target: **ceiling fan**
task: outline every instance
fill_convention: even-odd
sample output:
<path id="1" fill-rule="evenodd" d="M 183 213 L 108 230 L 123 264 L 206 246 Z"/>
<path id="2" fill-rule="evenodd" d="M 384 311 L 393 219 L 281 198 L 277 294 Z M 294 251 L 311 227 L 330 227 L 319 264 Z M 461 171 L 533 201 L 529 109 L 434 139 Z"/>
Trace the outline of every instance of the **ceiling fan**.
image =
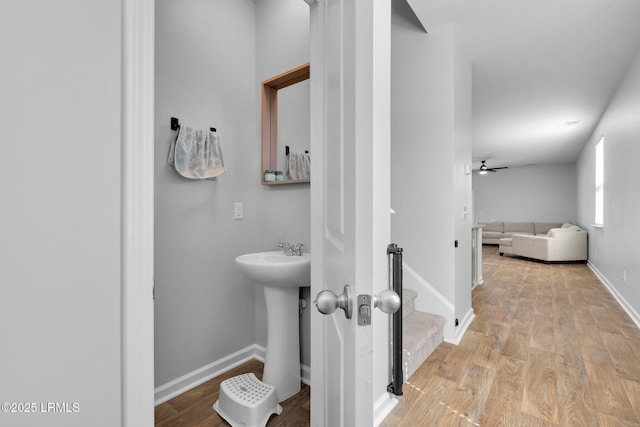
<path id="1" fill-rule="evenodd" d="M 509 168 L 507 166 L 503 167 L 496 167 L 490 168 L 485 165 L 486 160 L 482 160 L 481 162 L 482 164 L 479 169 L 479 174 L 485 174 L 488 172 L 495 172 L 500 169 L 505 169 Z"/>

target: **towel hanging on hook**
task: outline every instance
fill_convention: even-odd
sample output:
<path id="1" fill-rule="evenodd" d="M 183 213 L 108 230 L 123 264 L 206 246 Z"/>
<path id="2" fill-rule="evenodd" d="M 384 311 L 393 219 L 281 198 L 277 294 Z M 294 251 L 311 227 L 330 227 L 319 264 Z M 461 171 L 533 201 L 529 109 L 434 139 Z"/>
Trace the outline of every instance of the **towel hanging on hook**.
<path id="1" fill-rule="evenodd" d="M 177 131 L 171 143 L 167 160 L 169 165 L 174 167 L 177 172 L 185 178 L 196 179 L 210 179 L 214 180 L 226 170 L 224 163 L 222 152 L 222 146 L 218 135 L 214 128 L 210 128 L 210 131 L 203 129 L 192 128 L 188 126 L 181 126 L 177 118 L 171 117 L 171 129 Z"/>

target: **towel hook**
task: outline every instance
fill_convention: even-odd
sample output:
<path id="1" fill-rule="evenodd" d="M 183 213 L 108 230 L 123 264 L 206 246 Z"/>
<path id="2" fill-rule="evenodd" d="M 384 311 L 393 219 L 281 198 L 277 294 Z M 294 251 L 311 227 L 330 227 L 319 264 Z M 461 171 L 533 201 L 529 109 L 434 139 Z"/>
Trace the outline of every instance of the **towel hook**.
<path id="1" fill-rule="evenodd" d="M 170 122 L 170 126 L 171 130 L 176 131 L 180 128 L 180 126 L 179 119 L 175 117 L 171 117 Z M 212 127 L 209 128 L 211 132 L 216 132 L 216 128 Z"/>

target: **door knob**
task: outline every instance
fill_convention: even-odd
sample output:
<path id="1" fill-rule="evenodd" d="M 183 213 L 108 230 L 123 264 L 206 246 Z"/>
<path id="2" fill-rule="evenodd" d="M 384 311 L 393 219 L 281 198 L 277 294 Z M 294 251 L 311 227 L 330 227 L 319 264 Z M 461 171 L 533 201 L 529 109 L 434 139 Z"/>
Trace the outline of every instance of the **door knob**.
<path id="1" fill-rule="evenodd" d="M 373 303 L 374 307 L 378 308 L 382 311 L 389 314 L 395 313 L 400 307 L 401 303 L 400 297 L 394 290 L 390 289 L 386 289 L 378 294 L 378 295 L 373 297 Z"/>
<path id="2" fill-rule="evenodd" d="M 338 308 L 345 310 L 345 315 L 347 319 L 351 319 L 353 303 L 351 291 L 349 285 L 345 285 L 344 288 L 343 294 L 339 296 L 330 290 L 324 290 L 318 293 L 317 297 L 314 303 L 320 313 L 327 315 L 333 313 Z"/>

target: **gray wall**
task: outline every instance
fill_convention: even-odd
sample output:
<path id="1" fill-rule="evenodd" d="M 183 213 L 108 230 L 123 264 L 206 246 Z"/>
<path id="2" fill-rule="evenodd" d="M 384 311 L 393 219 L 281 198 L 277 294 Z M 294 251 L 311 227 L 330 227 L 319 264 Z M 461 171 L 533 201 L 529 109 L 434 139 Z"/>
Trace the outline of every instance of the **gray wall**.
<path id="1" fill-rule="evenodd" d="M 453 177 L 455 191 L 454 212 L 454 225 L 455 239 L 460 243 L 455 251 L 455 315 L 461 322 L 472 306 L 471 302 L 472 268 L 472 253 L 471 230 L 473 222 L 472 207 L 472 176 L 465 173 L 465 166 L 471 165 L 472 141 L 472 67 L 455 41 L 455 34 L 454 32 L 452 65 L 453 83 L 453 116 L 454 138 Z"/>
<path id="2" fill-rule="evenodd" d="M 308 5 L 302 0 L 258 0 L 256 4 L 256 77 L 254 87 L 257 102 L 255 108 L 258 127 L 260 110 L 259 97 L 260 83 L 264 80 L 305 63 L 309 62 L 309 28 L 310 18 Z M 266 249 L 273 248 L 278 241 L 300 242 L 304 244 L 306 249 L 310 251 L 310 196 L 309 183 L 280 187 L 259 187 L 259 194 L 262 211 L 261 233 Z M 259 287 L 256 291 L 256 308 L 255 323 L 256 343 L 266 347 L 266 317 L 263 291 Z M 301 316 L 301 363 L 310 367 L 310 304 Z M 294 122 L 310 122 L 308 117 L 287 117 Z M 301 287 L 301 295 L 310 303 L 309 289 Z M 283 154 L 284 148 L 281 144 L 278 149 Z M 300 109 L 299 111 L 308 113 L 308 109 Z M 310 159 L 313 163 L 313 152 Z"/>
<path id="3" fill-rule="evenodd" d="M 292 48 L 291 42 L 305 46 L 308 41 L 308 5 L 297 0 L 219 0 L 214 2 L 203 0 L 170 1 L 158 0 L 156 4 L 156 131 L 155 178 L 156 192 L 155 269 L 156 282 L 155 331 L 156 387 L 255 343 L 266 345 L 266 321 L 263 291 L 240 273 L 233 260 L 238 254 L 275 249 L 278 241 L 287 240 L 309 244 L 309 186 L 269 188 L 260 185 L 259 83 L 266 78 L 308 61 L 308 49 L 301 55 L 302 47 Z M 178 116 L 184 124 L 197 127 L 216 127 L 222 142 L 227 172 L 215 181 L 194 181 L 183 178 L 166 164 L 167 150 L 173 134 L 169 127 L 170 116 Z M 233 202 L 244 203 L 244 220 L 233 220 Z M 275 43 L 275 39 L 289 40 L 287 46 Z M 270 21 L 282 17 L 288 18 L 283 22 Z"/>
<path id="4" fill-rule="evenodd" d="M 578 223 L 589 231 L 589 260 L 597 268 L 636 311 L 640 313 L 640 258 L 638 248 L 640 237 L 640 174 L 638 164 L 640 157 L 640 51 L 634 59 L 626 75 L 583 151 L 577 163 L 578 185 Z M 592 227 L 594 220 L 595 145 L 603 134 L 605 138 L 604 160 L 605 164 L 604 228 Z M 622 278 L 622 270 L 626 270 L 626 282 Z"/>
<path id="5" fill-rule="evenodd" d="M 120 205 L 121 193 L 121 3 L 112 1 L 62 2 L 35 0 L 27 2 L 4 2 L 0 16 L 0 56 L 3 64 L 0 82 L 0 119 L 4 164 L 0 171 L 0 191 L 2 195 L 0 248 L 0 402 L 78 402 L 80 412 L 65 414 L 0 412 L 0 426 L 115 426 L 121 423 L 121 334 L 120 327 L 121 239 Z"/>
<path id="6" fill-rule="evenodd" d="M 515 167 L 484 175 L 473 174 L 474 208 L 475 222 L 506 221 L 577 222 L 577 177 L 575 164 L 558 164 Z"/>
<path id="7" fill-rule="evenodd" d="M 470 162 L 470 127 L 471 73 L 470 66 L 462 61 L 456 49 L 453 27 L 449 27 L 425 33 L 404 1 L 394 1 L 392 25 L 391 160 L 391 206 L 396 212 L 391 218 L 393 241 L 404 247 L 404 261 L 452 303 L 464 314 L 470 308 L 471 280 L 470 265 L 471 215 L 462 220 L 462 206 L 467 205 L 470 212 L 471 192 L 470 178 L 464 175 L 462 164 Z M 457 279 L 466 282 L 466 290 L 456 297 Z M 454 249 L 454 239 L 460 239 L 460 259 Z"/>

